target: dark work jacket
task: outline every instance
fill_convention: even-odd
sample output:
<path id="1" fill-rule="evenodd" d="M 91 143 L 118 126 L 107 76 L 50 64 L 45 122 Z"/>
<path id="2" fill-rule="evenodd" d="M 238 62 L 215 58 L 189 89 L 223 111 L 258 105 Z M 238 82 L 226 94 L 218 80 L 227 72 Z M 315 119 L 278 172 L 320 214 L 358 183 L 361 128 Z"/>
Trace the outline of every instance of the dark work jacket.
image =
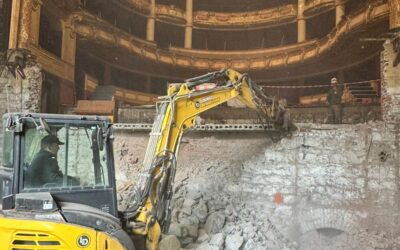
<path id="1" fill-rule="evenodd" d="M 341 103 L 341 93 L 338 88 L 331 88 L 328 93 L 327 97 L 327 101 L 329 105 L 337 105 Z"/>
<path id="2" fill-rule="evenodd" d="M 55 155 L 48 151 L 41 149 L 35 156 L 28 170 L 30 178 L 30 187 L 41 187 L 47 183 L 52 183 L 61 184 L 63 179 L 63 175 L 59 168 L 57 160 Z"/>

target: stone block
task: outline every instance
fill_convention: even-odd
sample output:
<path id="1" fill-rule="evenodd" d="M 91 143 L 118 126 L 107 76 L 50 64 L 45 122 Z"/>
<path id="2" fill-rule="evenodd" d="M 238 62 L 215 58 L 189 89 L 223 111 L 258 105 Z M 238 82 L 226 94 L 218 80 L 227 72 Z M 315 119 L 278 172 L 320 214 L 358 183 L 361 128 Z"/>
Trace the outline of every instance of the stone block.
<path id="1" fill-rule="evenodd" d="M 198 204 L 194 206 L 193 210 L 192 212 L 194 216 L 196 216 L 201 223 L 204 223 L 206 220 L 208 212 L 207 204 L 202 200 L 200 200 Z"/>
<path id="2" fill-rule="evenodd" d="M 204 242 L 208 242 L 210 238 L 210 237 L 204 229 L 199 229 L 198 234 L 197 242 L 201 243 Z"/>
<path id="3" fill-rule="evenodd" d="M 222 233 L 219 233 L 212 235 L 210 241 L 209 240 L 210 245 L 216 246 L 220 248 L 222 248 L 224 244 L 225 239 L 225 235 Z"/>
<path id="4" fill-rule="evenodd" d="M 240 249 L 242 245 L 244 240 L 242 236 L 239 234 L 232 234 L 227 236 L 225 240 L 225 249 L 228 250 L 238 250 Z"/>
<path id="5" fill-rule="evenodd" d="M 169 229 L 168 234 L 177 236 L 178 237 L 182 237 L 182 226 L 179 224 L 175 223 L 171 223 L 169 227 Z"/>
<path id="6" fill-rule="evenodd" d="M 209 215 L 204 226 L 204 228 L 208 234 L 214 234 L 220 232 L 223 227 L 225 223 L 225 215 L 221 212 L 214 212 Z"/>
<path id="7" fill-rule="evenodd" d="M 206 243 L 204 243 L 202 244 L 197 247 L 196 246 L 196 250 L 219 250 L 221 249 L 217 246 Z"/>
<path id="8" fill-rule="evenodd" d="M 186 225 L 182 227 L 185 227 L 188 233 L 188 237 L 189 236 L 193 238 L 197 238 L 198 236 L 198 225 Z"/>
<path id="9" fill-rule="evenodd" d="M 175 235 L 168 235 L 160 241 L 159 246 L 159 250 L 179 250 L 181 247 L 180 241 L 178 239 Z"/>

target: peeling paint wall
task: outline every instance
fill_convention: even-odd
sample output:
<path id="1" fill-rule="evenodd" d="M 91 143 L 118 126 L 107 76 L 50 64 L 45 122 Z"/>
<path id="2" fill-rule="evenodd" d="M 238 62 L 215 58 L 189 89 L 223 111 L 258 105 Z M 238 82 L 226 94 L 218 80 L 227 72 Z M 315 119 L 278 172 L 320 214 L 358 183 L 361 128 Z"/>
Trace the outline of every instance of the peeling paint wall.
<path id="1" fill-rule="evenodd" d="M 244 249 L 400 249 L 400 198 L 400 177 L 399 173 L 400 151 L 400 125 L 379 122 L 355 125 L 318 125 L 302 124 L 292 138 L 286 138 L 275 144 L 264 133 L 208 133 L 192 132 L 183 138 L 179 155 L 174 201 L 173 226 L 171 233 L 177 235 L 182 245 L 188 249 L 214 249 L 213 247 L 229 249 L 232 239 Z M 121 133 L 116 133 L 116 154 L 118 179 L 121 198 L 125 197 L 129 190 L 128 186 L 137 178 L 144 152 L 147 134 L 141 133 Z M 206 205 L 206 219 L 199 220 L 197 211 Z M 217 231 L 211 230 L 207 218 L 220 223 Z M 220 236 L 226 241 L 216 244 L 212 239 Z"/>

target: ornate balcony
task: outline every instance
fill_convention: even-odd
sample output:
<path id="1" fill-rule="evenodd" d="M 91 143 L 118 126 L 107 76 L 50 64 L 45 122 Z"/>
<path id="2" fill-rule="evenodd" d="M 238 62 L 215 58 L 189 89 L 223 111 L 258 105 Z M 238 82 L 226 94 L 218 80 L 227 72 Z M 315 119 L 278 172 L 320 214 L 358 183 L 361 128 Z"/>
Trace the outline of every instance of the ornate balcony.
<path id="1" fill-rule="evenodd" d="M 280 7 L 251 12 L 233 13 L 224 13 L 214 12 L 198 11 L 194 12 L 194 26 L 198 28 L 211 29 L 232 29 L 257 28 L 271 26 L 295 21 L 297 16 L 297 10 L 295 5 L 287 5 Z"/>
<path id="2" fill-rule="evenodd" d="M 117 47 L 124 49 L 143 58 L 160 63 L 181 67 L 204 70 L 217 70 L 223 68 L 232 67 L 238 70 L 262 70 L 282 67 L 304 62 L 308 60 L 314 59 L 326 53 L 330 50 L 343 38 L 347 35 L 358 30 L 364 26 L 364 25 L 382 21 L 389 16 L 389 9 L 387 3 L 380 1 L 376 1 L 375 4 L 359 11 L 342 22 L 327 36 L 319 40 L 312 40 L 302 43 L 286 46 L 274 48 L 245 51 L 216 51 L 196 50 L 179 48 L 159 49 L 155 44 L 135 37 L 116 28 L 103 20 L 88 13 L 82 11 L 74 13 L 74 23 L 73 28 L 75 32 L 86 39 L 90 39 L 99 43 Z"/>

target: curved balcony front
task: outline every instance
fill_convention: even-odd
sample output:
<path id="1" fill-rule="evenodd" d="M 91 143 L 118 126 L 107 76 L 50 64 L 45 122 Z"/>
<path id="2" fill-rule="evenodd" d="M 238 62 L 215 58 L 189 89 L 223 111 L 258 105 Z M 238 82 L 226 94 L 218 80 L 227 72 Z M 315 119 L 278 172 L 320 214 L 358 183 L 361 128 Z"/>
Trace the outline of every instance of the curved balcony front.
<path id="1" fill-rule="evenodd" d="M 297 17 L 297 6 L 292 4 L 271 8 L 255 11 L 251 11 L 236 13 L 229 13 L 209 11 L 193 11 L 193 27 L 199 29 L 222 30 L 258 29 L 295 22 Z M 184 26 L 186 23 L 186 15 L 185 10 L 179 8 L 171 5 L 155 4 L 155 16 L 158 21 L 164 22 L 178 26 Z M 144 0 L 113 0 L 113 3 L 123 8 L 144 16 L 148 16 L 151 8 L 150 3 Z"/>
<path id="2" fill-rule="evenodd" d="M 256 29 L 279 25 L 296 21 L 297 15 L 297 7 L 294 5 L 285 5 L 285 6 L 249 12 L 233 13 L 210 12 L 206 11 L 195 11 L 193 17 L 194 27 L 201 29 L 210 29 L 217 30 L 232 29 L 236 30 L 247 29 Z"/>
<path id="3" fill-rule="evenodd" d="M 304 16 L 307 18 L 309 18 L 313 16 L 321 14 L 335 8 L 335 0 L 307 0 L 306 3 L 304 12 Z"/>
<path id="4" fill-rule="evenodd" d="M 316 58 L 330 51 L 336 44 L 347 35 L 358 30 L 367 24 L 372 24 L 383 20 L 388 19 L 389 11 L 387 3 L 379 1 L 376 4 L 360 10 L 342 22 L 327 36 L 319 40 L 311 40 L 303 43 L 275 48 L 253 50 L 249 51 L 236 51 L 232 52 L 224 51 L 218 51 L 196 50 L 170 47 L 169 49 L 161 49 L 157 47 L 155 43 L 149 42 L 135 37 L 118 29 L 101 19 L 86 12 L 81 11 L 73 14 L 73 31 L 86 39 L 89 39 L 109 46 L 118 47 L 138 56 L 155 62 L 170 65 L 176 67 L 189 68 L 197 70 L 217 70 L 230 67 L 240 70 L 247 71 L 253 71 L 277 68 L 305 62 Z"/>

